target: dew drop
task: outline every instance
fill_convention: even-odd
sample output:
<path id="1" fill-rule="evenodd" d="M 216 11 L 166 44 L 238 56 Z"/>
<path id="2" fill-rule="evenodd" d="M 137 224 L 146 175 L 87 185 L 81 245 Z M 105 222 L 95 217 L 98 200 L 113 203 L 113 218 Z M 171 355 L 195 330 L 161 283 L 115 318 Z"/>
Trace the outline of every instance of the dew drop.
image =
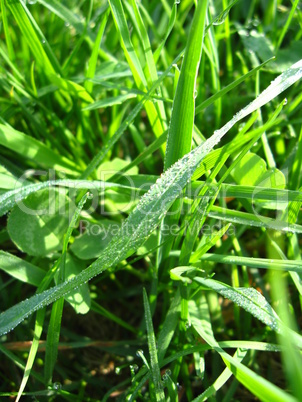
<path id="1" fill-rule="evenodd" d="M 31 5 L 35 5 L 37 2 L 37 0 L 28 0 L 28 4 Z"/>
<path id="2" fill-rule="evenodd" d="M 118 376 L 121 372 L 121 368 L 120 367 L 117 367 L 115 368 L 115 372 Z"/>
<path id="3" fill-rule="evenodd" d="M 189 321 L 188 320 L 185 324 L 186 329 L 189 329 L 191 326 L 191 322 Z"/>
<path id="4" fill-rule="evenodd" d="M 198 92 L 195 88 L 194 95 L 195 100 L 196 99 L 198 95 Z"/>
<path id="5" fill-rule="evenodd" d="M 285 98 L 283 104 L 284 105 L 286 105 L 288 101 L 287 98 Z"/>
<path id="6" fill-rule="evenodd" d="M 64 26 L 65 24 L 65 27 L 69 27 L 70 25 L 70 23 L 69 22 L 65 22 Z"/>
<path id="7" fill-rule="evenodd" d="M 141 355 L 144 355 L 144 351 L 142 349 L 138 349 L 140 350 L 137 350 L 136 355 L 139 357 L 141 357 Z"/>
<path id="8" fill-rule="evenodd" d="M 60 382 L 56 382 L 52 384 L 54 385 L 51 387 L 55 390 L 60 390 L 62 388 L 62 384 Z"/>
<path id="9" fill-rule="evenodd" d="M 180 0 L 175 0 L 175 4 L 180 4 Z"/>
<path id="10" fill-rule="evenodd" d="M 46 41 L 45 39 L 42 39 L 41 42 L 43 45 L 47 42 Z"/>

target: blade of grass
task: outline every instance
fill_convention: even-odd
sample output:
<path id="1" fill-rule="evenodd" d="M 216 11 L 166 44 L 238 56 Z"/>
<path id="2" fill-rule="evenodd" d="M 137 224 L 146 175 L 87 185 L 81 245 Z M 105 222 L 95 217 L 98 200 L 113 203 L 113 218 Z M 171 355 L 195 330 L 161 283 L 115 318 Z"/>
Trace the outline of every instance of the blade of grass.
<path id="1" fill-rule="evenodd" d="M 157 354 L 156 341 L 153 328 L 152 317 L 149 303 L 147 294 L 145 289 L 143 289 L 143 295 L 145 315 L 146 325 L 147 329 L 148 343 L 150 358 L 150 366 L 152 379 L 153 391 L 155 395 L 156 401 L 165 401 L 165 398 L 161 382 L 161 378 L 160 371 L 158 363 L 158 358 Z"/>
<path id="2" fill-rule="evenodd" d="M 284 260 L 273 259 L 267 260 L 269 259 L 256 258 L 236 256 L 223 255 L 219 254 L 206 253 L 200 257 L 200 261 L 210 261 L 230 265 L 234 264 L 238 265 L 247 266 L 253 268 L 274 269 L 284 271 L 292 271 L 302 273 L 302 261 L 288 260 L 284 261 Z"/>
<path id="3" fill-rule="evenodd" d="M 198 3 L 195 12 L 187 43 L 183 61 L 174 98 L 171 117 L 167 139 L 167 144 L 164 163 L 164 170 L 168 169 L 174 163 L 191 150 L 195 111 L 196 83 L 202 52 L 205 24 L 208 2 L 204 1 Z M 162 228 L 169 228 L 178 221 L 181 207 L 181 201 L 177 201 L 173 206 L 171 211 L 172 213 L 163 220 Z M 166 259 L 172 246 L 172 241 L 165 244 L 166 236 L 162 229 L 160 236 L 160 243 L 165 243 L 158 253 L 158 263 Z"/>
<path id="4" fill-rule="evenodd" d="M 165 170 L 191 150 L 192 137 L 194 121 L 195 105 L 195 100 L 196 82 L 202 51 L 207 5 L 207 1 L 203 1 L 198 3 L 194 16 L 188 39 L 177 87 L 174 99 L 170 124 L 168 133 L 166 154 L 165 155 Z"/>
<path id="5" fill-rule="evenodd" d="M 92 53 L 90 58 L 86 75 L 87 80 L 84 85 L 86 89 L 89 93 L 91 93 L 93 88 L 93 82 L 88 79 L 95 77 L 95 73 L 97 64 L 98 52 L 102 39 L 107 22 L 110 10 L 109 7 L 103 18 L 98 31 L 96 39 L 94 43 Z"/>
<path id="6" fill-rule="evenodd" d="M 57 357 L 60 334 L 64 303 L 64 298 L 62 297 L 53 304 L 47 333 L 45 358 L 44 373 L 44 377 L 45 385 L 50 385 L 52 382 L 53 373 Z M 58 283 L 63 283 L 65 279 L 65 265 L 67 249 L 73 229 L 75 228 L 80 214 L 87 200 L 89 194 L 87 192 L 80 201 L 72 217 L 63 242 L 62 255 L 60 261 Z"/>

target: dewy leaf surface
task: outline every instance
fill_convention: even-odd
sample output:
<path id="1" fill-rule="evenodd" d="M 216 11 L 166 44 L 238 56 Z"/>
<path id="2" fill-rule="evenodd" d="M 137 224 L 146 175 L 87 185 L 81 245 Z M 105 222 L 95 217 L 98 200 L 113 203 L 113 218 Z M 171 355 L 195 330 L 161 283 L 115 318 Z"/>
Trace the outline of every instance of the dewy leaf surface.
<path id="1" fill-rule="evenodd" d="M 158 225 L 176 198 L 191 178 L 195 170 L 204 157 L 237 122 L 271 100 L 302 77 L 302 60 L 300 60 L 273 81 L 270 86 L 246 107 L 239 112 L 226 124 L 219 130 L 215 131 L 212 137 L 178 161 L 167 170 L 141 199 L 139 203 L 122 226 L 120 232 L 113 239 L 97 260 L 87 268 L 71 280 L 63 283 L 16 305 L 6 311 L 0 315 L 0 335 L 13 329 L 28 316 L 37 310 L 49 304 L 71 292 L 74 288 L 80 286 L 105 270 L 117 264 L 133 253 L 149 236 Z"/>

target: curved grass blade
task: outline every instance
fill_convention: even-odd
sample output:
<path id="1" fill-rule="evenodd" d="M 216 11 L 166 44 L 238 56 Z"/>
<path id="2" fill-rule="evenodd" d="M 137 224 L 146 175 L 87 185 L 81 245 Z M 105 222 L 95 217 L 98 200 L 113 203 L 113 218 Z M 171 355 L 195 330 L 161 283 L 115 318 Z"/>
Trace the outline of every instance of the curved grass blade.
<path id="1" fill-rule="evenodd" d="M 12 307 L 0 315 L 0 334 L 6 333 L 14 328 L 28 316 L 34 312 L 71 292 L 74 288 L 82 285 L 110 267 L 114 267 L 121 261 L 130 256 L 146 240 L 159 224 L 175 200 L 189 181 L 200 162 L 232 127 L 243 118 L 271 100 L 302 77 L 302 60 L 300 60 L 273 81 L 269 87 L 253 101 L 238 113 L 219 130 L 215 131 L 210 138 L 174 164 L 166 171 L 140 200 L 137 206 L 124 222 L 119 232 L 100 255 L 98 259 L 87 268 L 71 280 L 65 282 L 32 297 Z"/>

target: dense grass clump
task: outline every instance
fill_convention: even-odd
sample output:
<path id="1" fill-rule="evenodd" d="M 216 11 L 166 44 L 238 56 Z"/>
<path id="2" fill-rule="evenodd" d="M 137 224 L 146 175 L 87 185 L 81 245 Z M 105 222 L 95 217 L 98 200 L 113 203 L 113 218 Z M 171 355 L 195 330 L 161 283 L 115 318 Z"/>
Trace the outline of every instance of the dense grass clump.
<path id="1" fill-rule="evenodd" d="M 273 401 L 302 401 L 301 312 L 302 289 L 301 236 L 302 94 L 302 16 L 299 1 L 183 0 L 179 1 L 91 0 L 78 2 L 49 0 L 1 0 L 0 76 L 1 96 L 0 123 L 0 228 L 1 310 L 0 318 L 1 354 L 1 397 L 30 400 L 105 401 Z"/>

